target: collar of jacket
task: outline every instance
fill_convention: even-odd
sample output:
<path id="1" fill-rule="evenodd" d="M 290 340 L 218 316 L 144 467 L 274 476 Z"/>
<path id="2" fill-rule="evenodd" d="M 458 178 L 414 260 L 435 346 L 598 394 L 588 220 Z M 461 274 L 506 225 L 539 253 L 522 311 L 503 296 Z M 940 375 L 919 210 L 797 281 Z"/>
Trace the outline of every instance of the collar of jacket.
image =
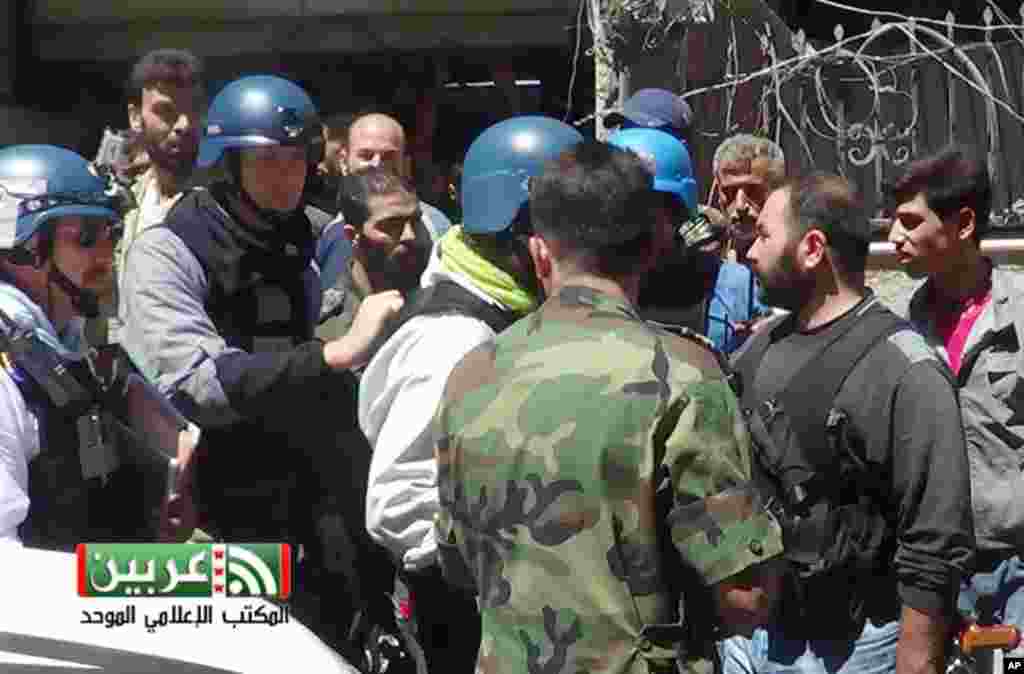
<path id="1" fill-rule="evenodd" d="M 965 355 L 985 334 L 1001 331 L 1012 325 L 1016 325 L 1018 333 L 1024 336 L 1024 273 L 999 268 L 993 264 L 991 277 L 992 289 L 992 298 L 975 323 L 964 347 Z M 932 284 L 929 279 L 917 287 L 912 296 L 907 317 L 914 326 L 933 342 L 935 331 L 935 316 L 930 303 Z"/>

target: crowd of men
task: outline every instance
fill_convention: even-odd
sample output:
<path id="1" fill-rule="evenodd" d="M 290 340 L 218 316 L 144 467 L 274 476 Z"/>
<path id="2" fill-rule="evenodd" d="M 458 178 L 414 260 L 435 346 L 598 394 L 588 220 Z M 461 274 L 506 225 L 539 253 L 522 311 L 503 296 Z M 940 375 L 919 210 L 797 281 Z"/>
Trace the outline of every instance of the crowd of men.
<path id="1" fill-rule="evenodd" d="M 924 278 L 902 318 L 883 306 L 864 282 L 872 230 L 855 185 L 834 174 L 787 175 L 783 152 L 772 140 L 743 134 L 723 141 L 713 159 L 715 209 L 703 206 L 690 157 L 692 110 L 670 91 L 642 90 L 606 121 L 618 128 L 604 144 L 553 118 L 517 115 L 484 129 L 464 154 L 458 223 L 418 197 L 402 124 L 379 111 L 322 119 L 304 89 L 278 76 L 246 76 L 225 86 L 207 105 L 202 63 L 186 50 L 158 50 L 139 60 L 129 79 L 128 114 L 134 140 L 122 163 L 104 168 L 60 147 L 20 145 L 0 149 L 0 326 L 0 543 L 68 550 L 81 541 L 290 541 L 296 554 L 293 613 L 362 671 L 472 672 L 940 672 L 960 616 L 1024 626 L 1024 577 L 1018 552 L 1024 525 L 1021 479 L 1024 281 L 980 254 L 993 201 L 987 170 L 968 148 L 953 146 L 913 162 L 889 190 L 890 239 L 908 273 Z M 128 453 L 134 414 L 120 395 L 125 371 L 139 375 L 203 440 L 177 445 L 177 479 L 167 494 Z"/>

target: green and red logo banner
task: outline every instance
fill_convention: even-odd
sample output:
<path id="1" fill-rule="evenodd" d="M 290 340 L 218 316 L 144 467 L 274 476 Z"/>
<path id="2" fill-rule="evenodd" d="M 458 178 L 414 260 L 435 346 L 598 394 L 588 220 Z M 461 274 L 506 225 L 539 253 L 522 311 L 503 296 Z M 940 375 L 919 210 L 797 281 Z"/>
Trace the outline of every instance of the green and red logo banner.
<path id="1" fill-rule="evenodd" d="M 289 544 L 253 543 L 199 544 L 161 544 L 157 543 L 129 544 L 84 543 L 77 546 L 77 579 L 78 595 L 85 597 L 195 597 L 263 597 L 268 599 L 285 600 L 290 596 L 292 587 L 291 550 Z"/>

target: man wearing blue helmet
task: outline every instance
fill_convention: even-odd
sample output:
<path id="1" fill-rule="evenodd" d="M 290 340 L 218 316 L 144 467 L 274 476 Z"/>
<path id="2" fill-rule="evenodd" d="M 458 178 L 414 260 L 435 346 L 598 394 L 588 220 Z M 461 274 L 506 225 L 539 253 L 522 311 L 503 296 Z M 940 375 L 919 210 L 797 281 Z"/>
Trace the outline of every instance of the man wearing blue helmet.
<path id="1" fill-rule="evenodd" d="M 360 568 L 368 562 L 357 550 L 373 550 L 357 525 L 369 457 L 353 417 L 356 384 L 349 370 L 367 361 L 371 341 L 404 302 L 396 291 L 366 297 L 345 336 L 326 343 L 313 337 L 321 305 L 321 283 L 313 260 L 314 242 L 311 224 L 301 205 L 305 186 L 321 157 L 322 137 L 318 113 L 306 91 L 290 81 L 274 76 L 251 76 L 229 83 L 211 103 L 198 157 L 200 169 L 220 165 L 228 177 L 182 196 L 160 226 L 142 232 L 129 253 L 122 282 L 123 346 L 185 413 L 205 426 L 210 450 L 195 467 L 204 527 L 224 540 L 290 541 L 304 548 L 296 583 L 314 629 L 349 657 L 362 657 L 362 648 L 344 637 L 361 611 L 360 591 L 374 594 Z"/>
<path id="2" fill-rule="evenodd" d="M 662 227 L 664 254 L 658 267 L 647 276 L 641 289 L 639 308 L 644 317 L 667 326 L 686 327 L 708 337 L 720 351 L 731 353 L 742 344 L 747 335 L 745 325 L 765 311 L 758 298 L 755 278 L 748 267 L 724 260 L 719 255 L 701 248 L 725 232 L 716 229 L 701 210 L 697 200 L 697 187 L 689 154 L 682 142 L 658 129 L 626 128 L 609 137 L 609 143 L 632 151 L 641 157 L 655 176 L 654 189 L 666 195 L 658 209 L 658 219 Z M 671 240 L 676 237 L 682 240 L 676 243 Z"/>
<path id="3" fill-rule="evenodd" d="M 85 159 L 67 149 L 45 145 L 23 145 L 0 149 L 0 434 L 0 542 L 68 551 L 81 541 L 138 540 L 140 536 L 157 535 L 149 526 L 142 476 L 118 456 L 123 446 L 107 433 L 109 426 L 102 421 L 109 403 L 90 370 L 95 364 L 87 356 L 83 336 L 84 318 L 98 315 L 97 294 L 110 284 L 114 244 L 121 219 L 113 199 L 106 193 L 107 183 L 92 173 Z M 157 501 L 165 494 L 158 486 Z"/>
<path id="4" fill-rule="evenodd" d="M 540 173 L 544 164 L 583 138 L 570 126 L 546 117 L 521 116 L 490 126 L 472 143 L 466 155 L 462 181 L 463 223 L 450 229 L 435 246 L 418 294 L 410 299 L 397 331 L 380 347 L 362 375 L 359 396 L 359 422 L 373 449 L 366 508 L 366 525 L 372 537 L 390 551 L 403 571 L 398 601 L 409 609 L 403 617 L 414 617 L 430 671 L 448 672 L 472 671 L 477 653 L 479 624 L 474 600 L 445 584 L 439 573 L 437 544 L 433 532 L 433 520 L 439 509 L 432 420 L 450 371 L 463 356 L 538 306 L 540 296 L 525 241 L 529 231 L 528 182 Z M 432 608 L 444 605 L 443 613 Z"/>
<path id="5" fill-rule="evenodd" d="M 634 128 L 656 129 L 670 134 L 690 147 L 692 143 L 693 111 L 689 104 L 681 97 L 668 90 L 653 88 L 646 88 L 638 91 L 625 101 L 621 109 L 611 111 L 605 117 L 605 124 L 610 128 L 617 127 L 622 130 Z"/>

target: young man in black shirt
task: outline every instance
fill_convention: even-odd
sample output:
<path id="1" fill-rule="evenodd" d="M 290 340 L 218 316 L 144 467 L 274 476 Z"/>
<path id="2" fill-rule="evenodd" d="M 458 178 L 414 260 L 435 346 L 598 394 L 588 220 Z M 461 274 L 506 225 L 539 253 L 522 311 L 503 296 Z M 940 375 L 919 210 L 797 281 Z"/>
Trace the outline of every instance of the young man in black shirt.
<path id="1" fill-rule="evenodd" d="M 737 636 L 722 643 L 725 674 L 773 670 L 782 663 L 801 672 L 941 672 L 960 579 L 971 569 L 974 547 L 968 467 L 960 415 L 948 371 L 918 333 L 883 307 L 863 282 L 871 231 L 854 187 L 838 176 L 816 174 L 773 191 L 759 216 L 748 260 L 762 283 L 765 303 L 791 311 L 756 333 L 734 360 L 743 385 L 743 404 L 769 480 L 780 492 L 788 555 L 793 560 L 792 591 L 775 622 L 749 640 Z M 806 409 L 819 409 L 819 418 Z"/>

